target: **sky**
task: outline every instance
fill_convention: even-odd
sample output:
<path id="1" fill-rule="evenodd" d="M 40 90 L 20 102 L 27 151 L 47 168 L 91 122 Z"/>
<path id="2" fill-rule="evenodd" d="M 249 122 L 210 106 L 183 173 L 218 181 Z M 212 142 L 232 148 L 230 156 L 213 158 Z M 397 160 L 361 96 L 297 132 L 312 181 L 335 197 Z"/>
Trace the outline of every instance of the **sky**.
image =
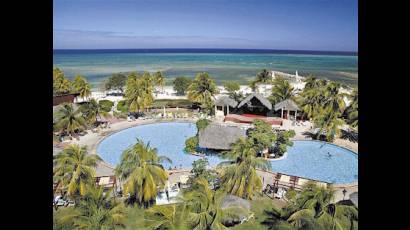
<path id="1" fill-rule="evenodd" d="M 357 0 L 183 0 L 54 0 L 53 13 L 53 49 L 121 49 L 144 48 L 229 48 L 262 49 L 313 50 L 336 51 L 357 51 L 358 43 L 358 11 Z"/>

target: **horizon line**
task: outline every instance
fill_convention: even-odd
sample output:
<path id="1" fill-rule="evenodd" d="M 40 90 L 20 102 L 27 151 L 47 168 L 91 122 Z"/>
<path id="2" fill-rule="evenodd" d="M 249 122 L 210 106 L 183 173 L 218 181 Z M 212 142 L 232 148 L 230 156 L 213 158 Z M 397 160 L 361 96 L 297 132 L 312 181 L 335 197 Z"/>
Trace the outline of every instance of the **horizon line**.
<path id="1" fill-rule="evenodd" d="M 117 50 L 121 51 L 122 50 L 127 51 L 125 50 L 131 51 L 136 50 L 134 51 L 145 50 L 191 50 L 233 50 L 254 51 L 280 51 L 284 52 L 288 51 L 293 52 L 313 52 L 334 53 L 347 53 L 351 54 L 358 55 L 358 51 L 351 51 L 329 50 L 312 50 L 290 49 L 281 49 L 259 48 L 53 48 L 53 51 L 66 51 L 92 51 L 103 50 L 112 51 Z"/>

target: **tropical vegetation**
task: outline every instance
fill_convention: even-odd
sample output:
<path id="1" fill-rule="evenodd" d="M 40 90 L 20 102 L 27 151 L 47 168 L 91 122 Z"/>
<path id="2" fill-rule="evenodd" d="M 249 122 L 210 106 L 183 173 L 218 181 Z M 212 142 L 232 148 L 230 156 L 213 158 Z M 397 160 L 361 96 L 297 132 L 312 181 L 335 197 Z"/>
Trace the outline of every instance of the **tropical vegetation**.
<path id="1" fill-rule="evenodd" d="M 53 71 L 53 95 L 57 95 L 66 94 L 70 92 L 72 88 L 71 82 L 66 78 L 63 72 L 58 68 L 54 68 Z"/>
<path id="2" fill-rule="evenodd" d="M 158 71 L 153 74 L 154 81 L 154 85 L 156 85 L 161 87 L 161 91 L 163 92 L 163 88 L 165 84 L 165 75 L 160 71 Z"/>
<path id="3" fill-rule="evenodd" d="M 275 155 L 275 157 L 279 157 L 285 155 L 283 154 L 287 151 L 287 147 L 289 147 L 293 146 L 293 142 L 290 139 L 294 137 L 295 135 L 295 131 L 293 130 L 289 130 L 285 131 L 280 131 L 276 133 L 276 138 L 272 151 Z"/>
<path id="4" fill-rule="evenodd" d="M 79 109 L 81 112 L 85 120 L 90 124 L 97 124 L 99 120 L 103 117 L 105 118 L 110 117 L 110 114 L 105 110 L 103 106 L 94 99 L 92 99 L 88 102 L 82 103 Z"/>
<path id="5" fill-rule="evenodd" d="M 198 180 L 196 179 L 202 178 L 206 179 L 211 186 L 215 188 L 215 181 L 217 177 L 216 172 L 212 170 L 206 168 L 210 165 L 207 158 L 202 158 L 197 160 L 192 163 L 192 168 L 191 172 L 192 174 L 189 179 L 188 183 L 193 185 L 193 181 Z"/>
<path id="6" fill-rule="evenodd" d="M 241 90 L 240 89 L 240 84 L 234 81 L 225 81 L 223 85 L 225 90 L 228 92 L 229 97 L 233 99 L 238 102 L 242 100 L 244 97 L 242 93 L 237 91 Z"/>
<path id="7" fill-rule="evenodd" d="M 194 153 L 196 152 L 198 148 L 199 138 L 199 132 L 207 127 L 211 122 L 210 120 L 204 119 L 199 119 L 196 123 L 197 132 L 195 136 L 188 138 L 185 142 L 185 151 L 189 152 L 190 153 Z"/>
<path id="8" fill-rule="evenodd" d="M 149 209 L 145 211 L 145 221 L 147 226 L 146 229 L 160 230 L 164 229 L 171 230 L 186 230 L 190 229 L 188 223 L 186 219 L 186 212 L 183 208 L 181 211 L 181 207 L 175 204 L 171 204 L 173 205 L 168 205 L 154 206 Z"/>
<path id="9" fill-rule="evenodd" d="M 91 95 L 91 88 L 89 84 L 85 78 L 82 76 L 78 75 L 76 76 L 75 77 L 73 83 L 72 81 L 72 86 L 74 91 L 79 94 L 79 97 L 84 98 L 87 100 Z"/>
<path id="10" fill-rule="evenodd" d="M 327 141 L 333 141 L 336 136 L 340 135 L 341 131 L 341 126 L 346 122 L 353 127 L 358 127 L 357 110 L 357 91 L 354 90 L 350 95 L 345 93 L 341 92 L 342 84 L 336 82 L 328 81 L 321 79 L 320 80 L 311 76 L 305 79 L 305 87 L 301 93 L 298 101 L 303 111 L 313 122 L 316 129 L 315 138 L 322 138 Z M 351 99 L 351 104 L 346 108 L 345 99 Z M 343 120 L 343 114 L 348 114 L 347 119 Z"/>
<path id="11" fill-rule="evenodd" d="M 109 100 L 103 99 L 104 100 L 99 100 L 98 103 L 102 111 L 107 112 L 107 113 L 111 111 L 112 107 L 114 106 L 114 102 L 113 102 Z"/>
<path id="12" fill-rule="evenodd" d="M 82 116 L 81 111 L 78 109 L 74 109 L 74 105 L 67 103 L 63 103 L 60 107 L 56 112 L 54 115 L 55 119 L 55 121 L 54 128 L 60 132 L 60 134 L 66 134 L 70 136 L 72 136 L 77 132 L 83 130 L 87 125 L 85 120 Z"/>
<path id="13" fill-rule="evenodd" d="M 185 151 L 189 152 L 190 153 L 195 153 L 197 149 L 198 143 L 198 137 L 196 136 L 191 136 L 193 137 L 189 137 L 185 142 Z"/>
<path id="14" fill-rule="evenodd" d="M 158 156 L 157 150 L 141 140 L 123 152 L 120 162 L 115 169 L 115 173 L 121 185 L 123 197 L 119 198 L 110 190 L 97 186 L 95 168 L 101 160 L 97 155 L 87 153 L 87 148 L 72 144 L 53 157 L 53 172 L 54 196 L 58 193 L 75 201 L 75 205 L 54 210 L 53 221 L 54 229 L 219 229 L 226 229 L 237 222 L 239 213 L 248 212 L 239 207 L 229 208 L 222 208 L 221 203 L 228 193 L 251 201 L 253 210 L 258 210 L 255 218 L 232 229 L 358 229 L 358 208 L 343 202 L 333 203 L 334 191 L 311 183 L 306 184 L 301 191 L 288 190 L 286 194 L 287 204 L 283 209 L 277 208 L 274 201 L 268 200 L 260 193 L 262 189 L 262 181 L 257 173 L 257 169 L 268 170 L 270 166 L 262 154 L 269 148 L 278 156 L 283 155 L 288 146 L 292 146 L 291 138 L 295 135 L 294 131 L 286 131 L 274 132 L 269 124 L 257 119 L 245 138 L 241 138 L 233 144 L 231 150 L 221 154 L 227 159 L 214 170 L 208 169 L 209 161 L 204 157 L 194 162 L 188 182 L 190 187 L 182 190 L 182 195 L 178 203 L 167 205 L 154 205 L 158 191 L 164 188 L 169 176 L 161 163 L 171 160 L 165 157 Z M 326 141 L 332 141 L 340 132 L 340 128 L 344 121 L 353 128 L 358 129 L 357 113 L 358 107 L 357 88 L 349 95 L 342 93 L 340 84 L 310 77 L 306 81 L 305 89 L 297 96 L 287 81 L 282 81 L 279 76 L 273 81 L 272 100 L 276 101 L 292 98 L 300 105 L 305 115 L 311 119 L 317 129 L 317 138 L 324 137 Z M 147 108 L 166 106 L 169 101 L 153 100 L 154 86 L 163 86 L 164 76 L 159 72 L 152 75 L 147 72 L 114 77 L 108 88 L 121 90 L 122 80 L 125 91 L 125 100 L 118 103 L 117 108 L 120 112 L 141 111 Z M 113 103 L 107 100 L 83 102 L 77 110 L 73 104 L 62 104 L 55 114 L 54 128 L 62 134 L 74 135 L 87 127 L 87 122 L 92 124 L 111 110 Z M 212 78 L 207 73 L 199 73 L 193 82 L 186 87 L 190 101 L 200 103 L 202 108 L 208 111 L 212 109 L 211 101 L 218 90 Z M 59 94 L 73 92 L 86 92 L 83 87 L 87 82 L 79 77 L 71 84 L 57 67 L 53 72 L 53 94 Z M 209 120 L 201 119 L 196 122 L 197 134 L 186 141 L 186 151 L 195 152 L 198 145 L 198 132 L 204 129 L 210 124 Z M 255 85 L 270 82 L 270 73 L 265 70 L 258 74 Z M 239 85 L 226 81 L 224 85 L 233 99 Z M 346 97 L 350 103 L 345 104 Z"/>
<path id="15" fill-rule="evenodd" d="M 55 184 L 54 194 L 58 191 L 63 194 L 66 192 L 69 197 L 74 198 L 85 195 L 88 189 L 88 185 L 93 184 L 95 175 L 95 167 L 98 165 L 96 164 L 102 160 L 98 155 L 94 154 L 87 154 L 87 150 L 85 146 L 81 147 L 77 145 L 70 145 L 54 157 L 53 164 L 53 180 Z"/>
<path id="16" fill-rule="evenodd" d="M 189 86 L 187 91 L 187 95 L 188 99 L 194 102 L 200 103 L 203 110 L 208 113 L 211 113 L 213 106 L 213 100 L 216 94 L 219 92 L 215 82 L 209 74 L 205 72 L 202 72 L 197 74 L 193 82 Z"/>
<path id="17" fill-rule="evenodd" d="M 252 124 L 253 124 L 253 128 L 251 128 L 248 132 L 248 139 L 252 145 L 252 146 L 258 155 L 259 155 L 265 150 L 272 146 L 272 145 L 276 139 L 276 135 L 273 131 L 271 125 L 261 120 L 256 119 Z"/>
<path id="18" fill-rule="evenodd" d="M 127 76 L 123 74 L 119 73 L 116 73 L 109 77 L 104 83 L 104 89 L 107 90 L 118 90 L 122 93 L 126 84 Z"/>
<path id="19" fill-rule="evenodd" d="M 239 207 L 231 208 L 222 208 L 221 205 L 222 201 L 226 195 L 225 191 L 221 190 L 211 190 L 208 181 L 204 178 L 201 177 L 196 180 L 192 186 L 193 189 L 185 191 L 182 199 L 186 214 L 187 218 L 186 218 L 188 225 L 191 229 L 201 230 L 204 229 L 217 230 L 228 229 L 225 225 L 226 219 L 233 217 L 237 214 L 241 212 L 246 212 Z"/>
<path id="20" fill-rule="evenodd" d="M 182 76 L 178 77 L 176 77 L 173 82 L 173 88 L 179 96 L 180 95 L 185 95 L 186 92 L 188 88 L 192 82 L 192 79 L 188 77 Z"/>
<path id="21" fill-rule="evenodd" d="M 348 107 L 346 108 L 345 112 L 347 115 L 347 122 L 352 128 L 357 130 L 358 128 L 358 91 L 356 87 L 349 96 L 350 103 Z"/>
<path id="22" fill-rule="evenodd" d="M 289 99 L 293 99 L 295 95 L 295 90 L 291 85 L 286 79 L 280 76 L 277 76 L 272 82 L 272 91 L 269 99 L 273 105 L 284 100 Z"/>
<path id="23" fill-rule="evenodd" d="M 75 206 L 62 209 L 55 213 L 54 229 L 124 229 L 125 227 L 126 210 L 123 203 L 115 199 L 112 195 L 112 190 L 104 191 L 102 187 L 89 185 L 87 191 L 82 198 L 83 199 L 78 200 Z"/>
<path id="24" fill-rule="evenodd" d="M 272 81 L 272 77 L 271 73 L 266 70 L 267 69 L 263 69 L 262 71 L 258 73 L 253 81 L 251 81 L 250 85 L 249 85 L 254 92 L 257 90 L 258 84 L 265 84 L 263 85 L 270 84 Z M 265 89 L 266 91 L 266 88 Z"/>
<path id="25" fill-rule="evenodd" d="M 269 226 L 269 229 L 332 229 L 336 230 L 353 229 L 358 229 L 358 210 L 355 206 L 338 203 L 331 203 L 335 192 L 330 188 L 319 187 L 313 183 L 307 183 L 300 193 L 294 197 L 292 201 L 288 203 L 288 206 L 281 210 L 275 208 L 268 212 L 269 216 L 264 223 Z"/>
<path id="26" fill-rule="evenodd" d="M 163 188 L 168 177 L 167 173 L 161 164 L 164 160 L 170 162 L 168 158 L 162 156 L 158 156 L 156 149 L 150 147 L 149 143 L 146 144 L 142 141 L 138 139 L 136 144 L 132 146 L 123 152 L 120 162 L 115 169 L 116 174 L 118 178 L 123 184 L 124 194 L 130 194 L 126 200 L 126 203 L 132 205 L 136 204 L 141 207 L 148 207 L 153 205 L 159 188 Z"/>
<path id="27" fill-rule="evenodd" d="M 140 112 L 147 108 L 152 104 L 154 100 L 153 93 L 154 88 L 153 79 L 149 73 L 145 72 L 142 76 L 137 73 L 131 73 L 128 77 L 126 84 L 125 97 L 129 106 L 129 110 L 132 112 Z"/>
<path id="28" fill-rule="evenodd" d="M 246 199 L 252 199 L 255 194 L 261 191 L 262 187 L 262 183 L 261 179 L 256 172 L 256 168 L 258 168 L 266 170 L 270 168 L 270 164 L 263 157 L 259 157 L 251 140 L 247 138 L 240 138 L 233 146 L 231 150 L 224 155 L 230 160 L 219 165 L 223 167 L 221 170 L 221 185 L 227 193 Z"/>

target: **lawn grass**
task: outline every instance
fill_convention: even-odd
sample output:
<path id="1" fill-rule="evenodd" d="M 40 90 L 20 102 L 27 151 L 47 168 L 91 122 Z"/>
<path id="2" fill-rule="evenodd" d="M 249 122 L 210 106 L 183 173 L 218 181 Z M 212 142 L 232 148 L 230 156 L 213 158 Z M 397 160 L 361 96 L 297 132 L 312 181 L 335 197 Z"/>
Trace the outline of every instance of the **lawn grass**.
<path id="1" fill-rule="evenodd" d="M 184 108 L 188 108 L 192 106 L 192 102 L 186 99 L 158 99 L 154 101 L 151 107 L 154 108 L 161 108 L 165 106 L 167 108 L 173 108 L 177 107 Z"/>

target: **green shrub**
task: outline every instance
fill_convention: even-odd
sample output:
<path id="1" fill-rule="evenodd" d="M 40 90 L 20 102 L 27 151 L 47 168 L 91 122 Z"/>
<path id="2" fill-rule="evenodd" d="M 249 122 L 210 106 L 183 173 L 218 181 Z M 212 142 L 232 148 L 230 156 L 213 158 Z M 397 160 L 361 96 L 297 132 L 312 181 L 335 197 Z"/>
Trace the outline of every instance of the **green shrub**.
<path id="1" fill-rule="evenodd" d="M 180 76 L 182 77 L 177 77 L 173 82 L 173 87 L 175 91 L 176 91 L 178 95 L 185 95 L 187 89 L 192 82 L 192 80 L 191 78 Z"/>
<path id="2" fill-rule="evenodd" d="M 152 108 L 160 108 L 164 107 L 164 106 L 169 108 L 170 107 L 174 108 L 176 107 L 183 108 L 187 108 L 192 106 L 192 102 L 186 99 L 158 99 L 160 100 L 155 100 L 153 103 Z"/>
<path id="3" fill-rule="evenodd" d="M 286 151 L 288 146 L 290 147 L 293 146 L 293 142 L 290 139 L 294 137 L 295 135 L 295 131 L 293 130 L 289 130 L 287 131 L 278 132 L 277 134 L 277 137 L 274 146 L 273 151 L 276 155 L 281 156 L 283 156 Z"/>
<path id="4" fill-rule="evenodd" d="M 198 137 L 196 136 L 195 136 L 188 138 L 185 142 L 185 151 L 192 153 L 196 152 L 196 150 L 198 143 Z"/>
<path id="5" fill-rule="evenodd" d="M 127 112 L 120 112 L 114 111 L 113 113 L 114 117 L 119 118 L 126 119 L 127 117 Z"/>
<path id="6" fill-rule="evenodd" d="M 100 107 L 101 105 L 102 110 L 106 112 L 110 112 L 112 107 L 113 107 L 114 104 L 115 103 L 109 100 L 100 100 L 99 103 Z"/>
<path id="7" fill-rule="evenodd" d="M 211 122 L 209 120 L 205 119 L 199 119 L 196 123 L 196 125 L 198 132 L 206 128 Z"/>
<path id="8" fill-rule="evenodd" d="M 117 106 L 117 110 L 122 112 L 127 113 L 129 108 L 129 105 L 128 105 L 126 100 L 122 100 L 118 102 Z"/>

